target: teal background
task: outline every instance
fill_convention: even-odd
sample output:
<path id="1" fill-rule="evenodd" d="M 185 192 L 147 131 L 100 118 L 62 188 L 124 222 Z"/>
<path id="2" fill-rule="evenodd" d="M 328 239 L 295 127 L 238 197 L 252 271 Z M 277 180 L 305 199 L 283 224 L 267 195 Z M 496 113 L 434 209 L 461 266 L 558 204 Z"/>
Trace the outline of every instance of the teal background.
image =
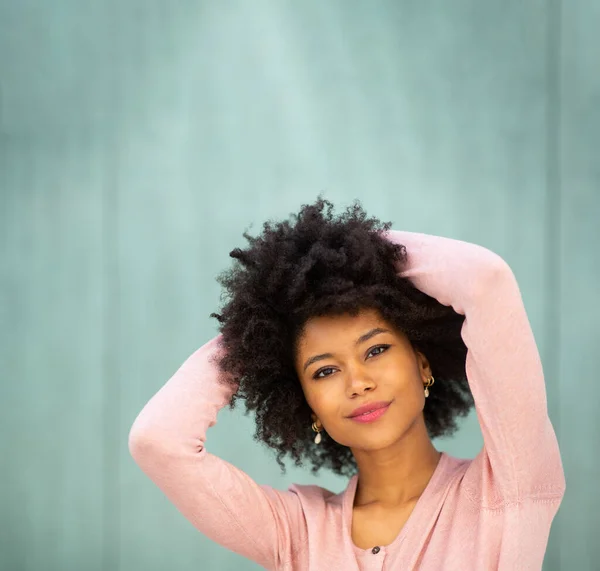
<path id="1" fill-rule="evenodd" d="M 127 436 L 135 415 L 192 351 L 213 335 L 217 324 L 207 316 L 218 307 L 220 291 L 214 276 L 229 265 L 228 250 L 243 244 L 242 231 L 258 232 L 264 219 L 285 217 L 322 192 L 341 209 L 358 197 L 369 213 L 394 222 L 394 227 L 474 241 L 497 252 L 511 265 L 520 285 L 545 368 L 550 415 L 560 442 L 568 489 L 551 531 L 544 570 L 600 570 L 599 344 L 600 215 L 600 3 L 590 0 L 560 0 L 350 1 L 52 0 L 0 0 L 0 570 L 13 571 L 251 570 L 259 567 L 203 538 L 142 473 L 128 454 Z M 324 472 L 318 479 L 294 467 L 281 476 L 271 453 L 252 440 L 252 418 L 225 409 L 208 435 L 211 451 L 240 466 L 257 480 L 283 488 L 293 482 L 316 483 L 339 492 L 346 482 Z M 474 412 L 455 438 L 435 444 L 452 454 L 472 458 L 483 444 Z"/>

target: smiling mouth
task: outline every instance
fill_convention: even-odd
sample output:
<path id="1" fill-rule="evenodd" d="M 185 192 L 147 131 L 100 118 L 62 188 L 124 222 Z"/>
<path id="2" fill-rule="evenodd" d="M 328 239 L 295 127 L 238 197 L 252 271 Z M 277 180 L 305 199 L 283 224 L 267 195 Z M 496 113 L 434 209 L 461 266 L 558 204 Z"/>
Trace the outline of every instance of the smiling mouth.
<path id="1" fill-rule="evenodd" d="M 349 419 L 357 422 L 364 423 L 368 423 L 373 422 L 377 420 L 385 414 L 389 408 L 391 402 L 386 405 L 382 407 L 357 415 L 349 417 Z"/>

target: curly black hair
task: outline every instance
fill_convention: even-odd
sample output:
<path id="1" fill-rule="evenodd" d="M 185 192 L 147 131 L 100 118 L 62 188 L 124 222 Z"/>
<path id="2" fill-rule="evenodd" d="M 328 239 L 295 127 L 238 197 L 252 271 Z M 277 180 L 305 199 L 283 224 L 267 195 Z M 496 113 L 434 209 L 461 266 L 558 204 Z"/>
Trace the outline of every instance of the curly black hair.
<path id="1" fill-rule="evenodd" d="M 465 365 L 467 350 L 460 333 L 464 317 L 416 288 L 409 280 L 398 276 L 408 258 L 405 246 L 394 244 L 380 234 L 391 228 L 391 223 L 368 217 L 357 200 L 337 217 L 333 213 L 333 204 L 319 196 L 313 205 L 305 205 L 288 220 L 264 223 L 262 236 L 253 237 L 243 232 L 249 244 L 246 249 L 236 248 L 229 253 L 236 261 L 232 268 L 221 273 L 216 280 L 224 287 L 221 312 L 210 314 L 217 319 L 225 350 L 217 363 L 229 381 L 239 387 L 230 404 L 232 409 L 238 397 L 246 400 L 246 412 L 255 411 L 256 427 L 254 438 L 276 451 L 278 465 L 285 473 L 284 457 L 289 454 L 300 467 L 308 459 L 315 474 L 323 466 L 340 475 L 356 474 L 356 464 L 351 450 L 326 436 L 318 446 L 313 441 L 311 413 L 294 366 L 294 357 L 299 337 L 307 320 L 314 316 L 347 314 L 354 315 L 366 308 L 378 310 L 383 318 L 405 334 L 413 346 L 427 357 L 436 382 L 424 409 L 424 418 L 430 438 L 450 435 L 457 429 L 456 418 L 467 415 L 474 403 L 466 378 Z"/>

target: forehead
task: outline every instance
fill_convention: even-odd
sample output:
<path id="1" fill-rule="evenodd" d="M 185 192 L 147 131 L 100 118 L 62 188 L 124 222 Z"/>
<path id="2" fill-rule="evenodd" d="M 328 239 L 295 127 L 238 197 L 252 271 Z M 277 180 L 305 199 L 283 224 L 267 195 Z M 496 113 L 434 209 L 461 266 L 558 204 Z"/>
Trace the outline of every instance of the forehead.
<path id="1" fill-rule="evenodd" d="M 302 352 L 325 343 L 330 346 L 339 342 L 340 344 L 352 343 L 359 337 L 374 328 L 381 328 L 390 330 L 393 335 L 400 335 L 393 325 L 383 318 L 377 310 L 371 309 L 364 309 L 355 315 L 347 314 L 320 316 L 309 319 L 305 325 L 298 340 L 298 350 Z"/>

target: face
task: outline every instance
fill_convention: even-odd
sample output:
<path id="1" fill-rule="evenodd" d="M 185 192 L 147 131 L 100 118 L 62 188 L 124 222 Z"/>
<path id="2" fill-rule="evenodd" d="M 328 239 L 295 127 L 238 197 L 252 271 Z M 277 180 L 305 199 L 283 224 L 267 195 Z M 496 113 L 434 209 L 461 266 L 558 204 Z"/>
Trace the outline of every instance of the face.
<path id="1" fill-rule="evenodd" d="M 397 330 L 375 310 L 365 309 L 356 316 L 347 315 L 314 317 L 307 322 L 298 341 L 295 359 L 296 370 L 307 401 L 313 412 L 313 418 L 335 441 L 352 449 L 374 450 L 390 446 L 401 439 L 422 414 L 425 402 L 424 385 L 432 372 L 425 356 L 414 349 L 405 334 Z M 358 407 L 365 405 L 371 408 L 373 403 L 390 403 L 378 412 L 367 416 L 352 416 Z"/>

